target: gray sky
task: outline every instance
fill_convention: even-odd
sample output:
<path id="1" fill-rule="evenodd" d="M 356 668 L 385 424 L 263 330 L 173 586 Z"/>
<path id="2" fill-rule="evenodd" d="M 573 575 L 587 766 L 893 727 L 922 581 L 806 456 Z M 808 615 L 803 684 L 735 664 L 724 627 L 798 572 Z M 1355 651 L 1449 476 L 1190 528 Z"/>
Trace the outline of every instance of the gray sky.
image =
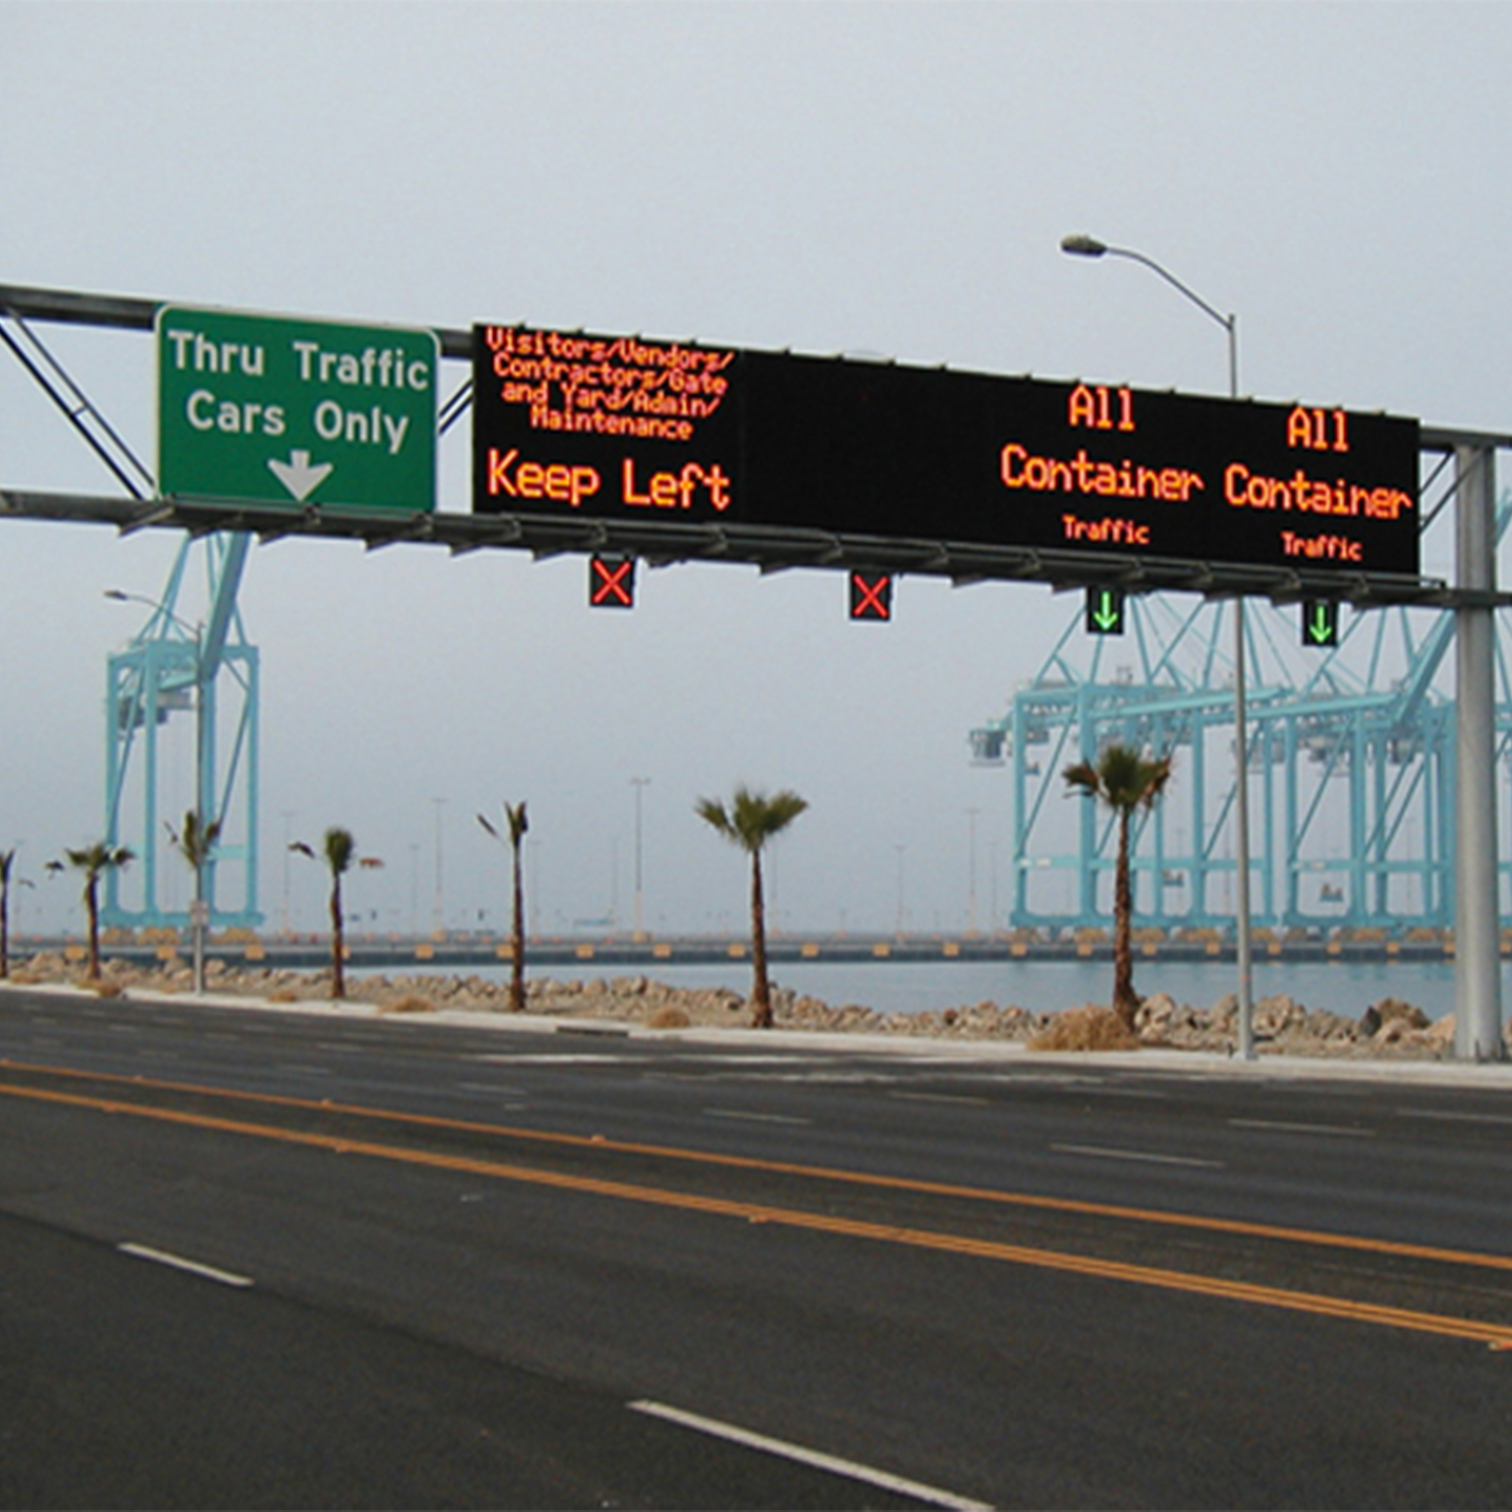
<path id="1" fill-rule="evenodd" d="M 403 325 L 517 321 L 821 352 L 864 351 L 966 367 L 1218 392 L 1227 384 L 1223 332 L 1140 267 L 1062 257 L 1059 236 L 1080 229 L 1153 255 L 1240 322 L 1241 384 L 1255 396 L 1405 413 L 1443 424 L 1512 430 L 1505 372 L 1511 9 L 1490 5 L 61 5 L 0 2 L 0 280 Z M 255 550 L 240 602 L 263 661 L 263 897 L 272 924 L 283 914 L 283 830 L 311 838 L 338 821 L 389 866 L 356 879 L 351 902 L 391 928 L 431 922 L 436 798 L 442 798 L 446 915 L 453 926 L 501 920 L 505 869 L 472 817 L 506 798 L 530 801 L 539 927 L 630 909 L 634 776 L 645 776 L 645 910 L 657 929 L 741 926 L 745 869 L 692 814 L 694 798 L 747 782 L 797 788 L 813 805 L 777 849 L 778 921 L 794 928 L 891 928 L 902 852 L 910 924 L 959 928 L 966 918 L 968 809 L 976 807 L 980 914 L 1009 847 L 1008 777 L 968 765 L 967 730 L 999 714 L 1079 605 L 1042 587 L 901 582 L 892 626 L 847 624 L 842 575 L 708 566 L 643 572 L 633 615 L 589 611 L 584 560 L 289 541 Z M 177 544 L 172 536 L 14 523 L 0 527 L 0 825 L 39 882 L 24 923 L 62 921 L 75 887 L 40 881 L 41 861 L 102 832 L 104 658 L 138 627 L 140 611 L 101 599 L 109 585 L 157 597 Z M 0 483 L 109 492 L 107 477 L 0 352 Z M 152 457 L 152 349 L 145 336 L 46 330 L 96 401 Z M 469 508 L 465 426 L 442 452 L 441 508 Z M 319 877 L 291 869 L 295 923 L 319 928 Z"/>

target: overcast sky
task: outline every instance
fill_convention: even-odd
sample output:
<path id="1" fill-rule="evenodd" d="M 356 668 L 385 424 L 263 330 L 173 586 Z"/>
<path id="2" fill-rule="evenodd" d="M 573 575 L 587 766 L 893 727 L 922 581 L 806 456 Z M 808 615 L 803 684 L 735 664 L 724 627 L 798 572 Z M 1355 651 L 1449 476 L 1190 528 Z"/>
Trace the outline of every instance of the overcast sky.
<path id="1" fill-rule="evenodd" d="M 1059 237 L 1080 230 L 1154 256 L 1239 322 L 1242 390 L 1257 397 L 1391 411 L 1442 424 L 1512 431 L 1506 277 L 1512 9 L 1499 5 L 29 4 L 0 2 L 0 281 L 347 319 L 449 327 L 504 320 L 819 352 L 869 352 L 966 368 L 1222 392 L 1228 382 L 1223 332 L 1141 267 L 1061 256 Z M 666 931 L 741 926 L 744 866 L 691 812 L 695 798 L 748 783 L 798 789 L 812 804 L 776 851 L 779 922 L 791 928 L 891 928 L 899 892 L 912 927 L 962 927 L 973 807 L 981 921 L 1009 851 L 1008 776 L 968 764 L 967 731 L 1000 713 L 1080 605 L 1043 587 L 902 581 L 891 626 L 847 624 L 843 575 L 706 565 L 644 572 L 633 614 L 589 610 L 584 560 L 289 540 L 253 550 L 240 605 L 263 664 L 262 905 L 276 928 L 285 908 L 283 840 L 344 823 L 388 868 L 357 876 L 350 901 L 387 929 L 432 923 L 439 812 L 446 921 L 455 928 L 502 921 L 506 868 L 472 816 L 529 800 L 537 924 L 550 931 L 631 906 L 635 777 L 644 777 L 645 921 Z M 22 845 L 25 927 L 67 919 L 75 886 L 42 880 L 42 861 L 103 833 L 104 659 L 139 627 L 142 610 L 102 599 L 107 586 L 159 597 L 178 542 L 171 535 L 13 522 L 0 526 L 0 837 Z M 104 493 L 111 483 L 9 357 L 0 351 L 0 485 Z M 153 453 L 153 350 L 147 336 L 44 327 L 82 385 L 150 461 Z M 442 450 L 440 507 L 469 509 L 465 425 Z M 320 927 L 320 877 L 299 861 L 287 894 L 295 926 Z"/>

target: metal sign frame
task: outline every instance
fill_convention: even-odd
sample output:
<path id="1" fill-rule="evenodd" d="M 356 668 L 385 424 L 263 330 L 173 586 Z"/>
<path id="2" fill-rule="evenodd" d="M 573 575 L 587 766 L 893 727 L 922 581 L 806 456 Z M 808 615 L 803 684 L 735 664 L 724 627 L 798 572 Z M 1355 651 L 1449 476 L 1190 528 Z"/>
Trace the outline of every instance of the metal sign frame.
<path id="1" fill-rule="evenodd" d="M 202 535 L 220 531 L 245 531 L 265 541 L 303 535 L 360 540 L 370 547 L 406 542 L 437 544 L 457 554 L 482 549 L 526 550 L 539 557 L 570 553 L 636 556 L 651 566 L 700 561 L 747 563 L 767 573 L 795 568 L 854 569 L 943 577 L 958 585 L 989 581 L 1044 582 L 1059 590 L 1111 585 L 1129 593 L 1164 591 L 1193 592 L 1211 597 L 1260 596 L 1282 604 L 1317 597 L 1364 607 L 1405 603 L 1454 608 L 1464 600 L 1440 578 L 1289 564 L 1280 566 L 1240 565 L 1119 552 L 995 546 L 929 538 L 888 537 L 718 522 L 626 521 L 518 514 L 424 513 L 275 506 L 201 496 L 149 498 L 133 487 L 125 496 L 66 494 L 0 487 L 0 517 L 106 524 L 125 532 L 161 527 Z M 169 301 L 0 285 L 0 312 L 15 318 L 151 331 L 158 312 Z M 1512 439 L 1423 426 L 1419 436 L 1423 450 L 1450 451 L 1464 444 L 1512 445 Z M 472 367 L 474 334 L 471 329 L 435 328 L 441 359 Z M 53 396 L 89 445 L 108 458 L 109 449 L 65 396 Z M 439 411 L 443 434 L 467 409 L 470 387 L 465 381 Z M 1496 603 L 1512 603 L 1512 595 L 1496 595 Z"/>

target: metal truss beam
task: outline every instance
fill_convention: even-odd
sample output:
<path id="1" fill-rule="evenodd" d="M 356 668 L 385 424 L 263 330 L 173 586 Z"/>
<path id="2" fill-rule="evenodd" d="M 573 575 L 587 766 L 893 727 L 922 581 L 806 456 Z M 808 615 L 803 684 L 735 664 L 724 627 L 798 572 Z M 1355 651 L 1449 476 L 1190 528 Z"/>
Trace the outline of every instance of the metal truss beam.
<path id="1" fill-rule="evenodd" d="M 224 531 L 252 533 L 267 541 L 299 536 L 352 539 L 374 547 L 400 542 L 442 545 L 457 554 L 484 548 L 526 550 L 538 556 L 606 551 L 640 557 L 658 565 L 709 560 L 753 564 L 765 571 L 806 567 L 827 570 L 859 568 L 964 581 L 1045 582 L 1062 589 L 1115 584 L 1127 593 L 1194 592 L 1214 599 L 1246 595 L 1287 603 L 1306 597 L 1342 601 L 1362 608 L 1398 604 L 1457 608 L 1465 597 L 1438 579 L 1371 573 L 1339 573 L 1075 553 L 1046 550 L 746 526 L 733 522 L 686 524 L 534 516 L 445 513 L 402 515 L 306 507 L 302 510 L 202 498 L 167 498 L 150 500 L 0 489 L 0 517 L 110 525 L 125 533 L 151 528 L 180 530 L 195 537 Z M 1496 605 L 1512 605 L 1512 592 L 1490 595 Z"/>

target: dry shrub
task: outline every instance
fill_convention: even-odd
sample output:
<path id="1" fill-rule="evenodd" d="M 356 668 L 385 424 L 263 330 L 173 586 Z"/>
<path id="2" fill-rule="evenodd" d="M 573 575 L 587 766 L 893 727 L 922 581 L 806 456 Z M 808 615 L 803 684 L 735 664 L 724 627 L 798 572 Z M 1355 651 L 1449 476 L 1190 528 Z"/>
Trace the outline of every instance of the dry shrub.
<path id="1" fill-rule="evenodd" d="M 691 1020 L 688 1014 L 683 1008 L 673 1005 L 667 1005 L 658 1009 L 645 1020 L 646 1027 L 658 1030 L 687 1028 L 691 1026 Z"/>
<path id="2" fill-rule="evenodd" d="M 386 1014 L 408 1014 L 437 1012 L 436 1005 L 429 1000 L 417 994 L 409 993 L 382 1003 L 377 1011 Z"/>
<path id="3" fill-rule="evenodd" d="M 1093 1005 L 1057 1014 L 1046 1029 L 1029 1040 L 1028 1049 L 1038 1051 L 1099 1051 L 1137 1049 L 1141 1042 L 1127 1030 L 1122 1021 L 1111 1009 Z"/>
<path id="4" fill-rule="evenodd" d="M 294 1003 L 300 1001 L 299 994 L 291 987 L 278 987 L 268 994 L 268 1002 L 282 1004 Z"/>
<path id="5" fill-rule="evenodd" d="M 43 978 L 35 972 L 20 970 L 10 972 L 7 980 L 14 985 L 27 986 L 40 984 Z"/>
<path id="6" fill-rule="evenodd" d="M 85 985 L 99 998 L 112 998 L 120 996 L 123 989 L 119 983 L 108 980 L 98 980 Z"/>

